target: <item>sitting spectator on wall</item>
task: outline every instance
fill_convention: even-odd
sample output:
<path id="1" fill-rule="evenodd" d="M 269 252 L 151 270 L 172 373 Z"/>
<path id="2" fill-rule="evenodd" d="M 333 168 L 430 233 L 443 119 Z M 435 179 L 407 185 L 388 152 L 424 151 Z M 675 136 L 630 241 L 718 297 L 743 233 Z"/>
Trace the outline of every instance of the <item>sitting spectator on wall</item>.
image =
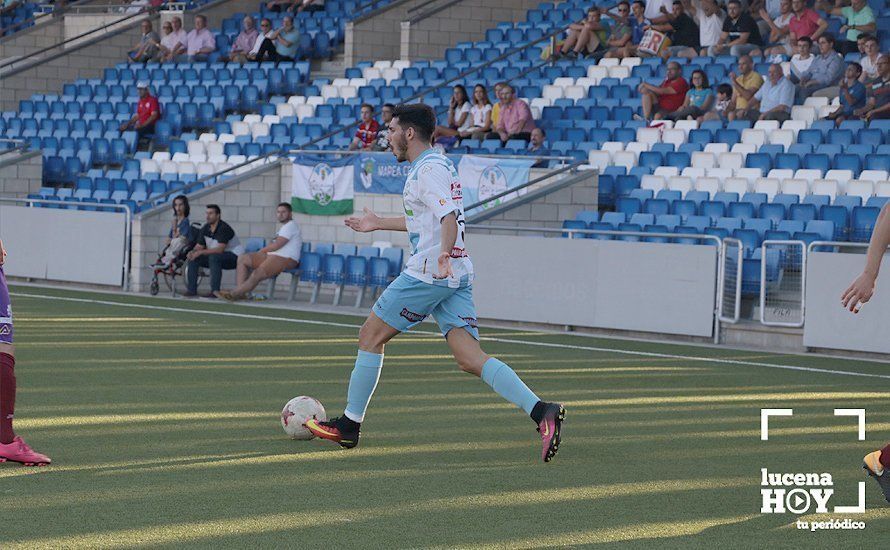
<path id="1" fill-rule="evenodd" d="M 673 56 L 678 56 L 686 53 L 690 50 L 696 53 L 700 48 L 700 30 L 698 24 L 686 12 L 681 0 L 673 0 L 672 9 L 667 22 L 659 24 L 653 24 L 650 28 L 665 33 L 669 33 L 672 44 L 661 52 L 661 56 L 666 60 Z"/>
<path id="2" fill-rule="evenodd" d="M 670 62 L 667 66 L 667 73 L 665 79 L 658 87 L 645 82 L 639 85 L 638 91 L 641 95 L 643 118 L 648 121 L 665 118 L 678 110 L 684 103 L 689 86 L 682 74 L 680 66 L 677 62 Z M 634 116 L 639 119 L 639 114 Z"/>
<path id="3" fill-rule="evenodd" d="M 285 16 L 282 21 L 282 27 L 274 32 L 274 40 L 276 49 L 277 57 L 274 61 L 294 61 L 299 47 L 300 32 L 294 26 L 292 16 Z"/>
<path id="4" fill-rule="evenodd" d="M 730 0 L 727 4 L 727 16 L 723 23 L 721 36 L 717 44 L 709 48 L 708 55 L 713 56 L 729 54 L 733 56 L 754 55 L 760 55 L 760 48 L 763 44 L 759 29 L 757 25 L 749 14 L 743 12 L 739 0 Z"/>
<path id="5" fill-rule="evenodd" d="M 160 62 L 174 62 L 176 57 L 185 51 L 187 34 L 182 27 L 182 22 L 180 17 L 174 17 L 170 22 L 164 25 L 165 35 L 161 41 L 160 46 Z M 170 31 L 166 30 L 168 25 L 170 25 Z"/>
<path id="6" fill-rule="evenodd" d="M 246 56 L 249 61 L 263 62 L 264 61 L 277 61 L 278 55 L 274 40 L 275 32 L 272 28 L 271 20 L 267 18 L 262 18 L 260 25 L 260 31 L 257 35 L 253 46 Z"/>
<path id="7" fill-rule="evenodd" d="M 761 75 L 753 70 L 753 61 L 751 56 L 745 55 L 739 58 L 738 66 L 739 72 L 738 76 L 734 71 L 730 73 L 730 83 L 733 88 L 735 99 L 735 112 L 729 112 L 729 120 L 734 120 L 738 118 L 746 119 L 749 103 L 763 84 L 763 79 Z"/>
<path id="8" fill-rule="evenodd" d="M 358 127 L 354 138 L 349 147 L 349 150 L 370 150 L 376 140 L 379 129 L 379 124 L 373 117 L 373 107 L 368 104 L 361 104 L 361 121 Z"/>
<path id="9" fill-rule="evenodd" d="M 729 120 L 729 115 L 736 110 L 735 99 L 733 96 L 733 87 L 728 84 L 724 83 L 717 86 L 716 91 L 717 93 L 714 108 L 703 116 L 703 120 L 719 120 L 725 123 Z"/>
<path id="10" fill-rule="evenodd" d="M 857 118 L 855 112 L 865 107 L 867 97 L 867 92 L 864 84 L 859 80 L 862 73 L 862 68 L 860 64 L 855 62 L 847 65 L 844 77 L 841 81 L 839 86 L 840 106 L 825 118 L 829 120 L 834 120 L 838 127 L 846 119 Z"/>
<path id="11" fill-rule="evenodd" d="M 503 144 L 512 139 L 521 139 L 525 141 L 529 141 L 531 132 L 536 126 L 530 109 L 526 101 L 514 97 L 514 89 L 509 83 L 502 87 L 500 115 L 496 131 Z"/>
<path id="12" fill-rule="evenodd" d="M 194 29 L 187 34 L 185 44 L 185 51 L 184 55 L 180 55 L 177 60 L 181 62 L 195 62 L 206 61 L 211 53 L 216 50 L 216 42 L 213 34 L 207 27 L 207 23 L 206 16 L 200 14 L 195 16 L 194 25 Z"/>
<path id="13" fill-rule="evenodd" d="M 868 84 L 867 89 L 867 98 L 866 105 L 862 108 L 853 113 L 867 122 L 876 119 L 886 119 L 890 118 L 890 57 L 886 56 L 882 56 L 877 62 L 879 77 Z"/>
<path id="14" fill-rule="evenodd" d="M 292 216 L 292 208 L 289 203 L 283 202 L 276 207 L 277 222 L 283 224 L 272 243 L 253 253 L 245 253 L 238 256 L 237 261 L 237 286 L 229 291 L 220 291 L 219 296 L 230 301 L 243 300 L 264 280 L 276 277 L 286 270 L 296 269 L 299 265 L 302 246 L 301 232 L 299 226 Z"/>
<path id="15" fill-rule="evenodd" d="M 142 35 L 139 41 L 132 50 L 128 52 L 128 59 L 133 62 L 144 63 L 154 59 L 158 53 L 158 45 L 160 41 L 159 35 L 153 31 L 151 20 L 143 20 L 141 24 Z"/>
<path id="16" fill-rule="evenodd" d="M 794 103 L 795 88 L 789 79 L 785 77 L 784 72 L 780 64 L 771 64 L 768 71 L 768 78 L 754 95 L 753 99 L 749 102 L 748 107 L 744 115 L 739 115 L 738 118 L 743 118 L 753 122 L 759 120 L 774 120 L 782 122 L 790 119 L 791 109 Z"/>
<path id="17" fill-rule="evenodd" d="M 238 35 L 233 43 L 229 53 L 229 61 L 242 64 L 248 61 L 247 57 L 256 42 L 258 34 L 253 17 L 247 14 L 242 21 L 242 30 Z"/>
<path id="18" fill-rule="evenodd" d="M 473 98 L 470 113 L 472 120 L 472 126 L 465 132 L 474 139 L 483 139 L 486 134 L 492 130 L 492 106 L 488 97 L 487 89 L 481 84 L 477 84 L 474 88 Z"/>
<path id="19" fill-rule="evenodd" d="M 797 53 L 793 55 L 790 61 L 790 73 L 789 78 L 794 82 L 799 82 L 803 73 L 807 71 L 815 58 L 811 53 L 812 47 L 812 40 L 808 37 L 802 37 L 796 40 Z"/>
<path id="20" fill-rule="evenodd" d="M 567 37 L 561 49 L 561 54 L 576 57 L 580 55 L 592 55 L 604 51 L 609 34 L 609 25 L 601 20 L 601 12 L 598 7 L 594 6 L 588 9 L 586 19 L 570 25 Z"/>
<path id="21" fill-rule="evenodd" d="M 470 134 L 469 130 L 472 126 L 471 106 L 466 89 L 463 85 L 457 85 L 453 87 L 453 93 L 449 105 L 447 126 L 437 125 L 435 132 L 435 141 L 445 147 L 453 146 L 461 137 L 466 137 Z"/>
<path id="22" fill-rule="evenodd" d="M 846 40 L 842 40 L 838 46 L 841 53 L 854 53 L 858 51 L 857 44 L 858 37 L 863 33 L 873 34 L 877 31 L 876 19 L 873 10 L 868 4 L 866 0 L 852 0 L 851 5 L 847 6 L 836 6 L 830 11 L 834 15 L 839 16 L 845 19 L 845 24 L 840 28 L 840 32 L 845 34 Z"/>
<path id="23" fill-rule="evenodd" d="M 198 240 L 193 250 L 187 254 L 188 263 L 186 269 L 187 289 L 183 297 L 197 297 L 198 268 L 209 268 L 211 292 L 203 296 L 207 298 L 217 298 L 220 288 L 223 269 L 229 270 L 237 267 L 238 256 L 244 253 L 244 249 L 231 226 L 221 219 L 221 210 L 217 204 L 209 204 L 206 208 L 206 224 L 201 228 Z"/>
<path id="24" fill-rule="evenodd" d="M 691 76 L 691 86 L 687 92 L 683 105 L 675 112 L 665 117 L 673 121 L 690 119 L 695 120 L 699 120 L 714 107 L 715 97 L 708 81 L 707 75 L 701 70 L 694 70 Z"/>
<path id="25" fill-rule="evenodd" d="M 717 5 L 715 0 L 701 0 L 700 5 L 698 7 L 690 0 L 683 0 L 684 11 L 690 15 L 693 20 L 697 23 L 699 30 L 699 42 L 701 49 L 701 55 L 707 55 L 709 48 L 719 43 L 722 33 L 723 21 L 724 15 L 721 9 Z M 677 55 L 681 57 L 692 58 L 699 56 L 699 50 L 686 49 Z"/>
<path id="26" fill-rule="evenodd" d="M 172 223 L 164 249 L 164 253 L 159 262 L 155 267 L 163 269 L 169 268 L 176 260 L 179 255 L 188 244 L 191 232 L 191 225 L 189 220 L 190 210 L 188 199 L 185 195 L 177 195 L 172 202 L 173 218 Z"/>
<path id="27" fill-rule="evenodd" d="M 137 131 L 138 141 L 138 147 L 141 149 L 146 149 L 154 133 L 156 123 L 159 119 L 161 114 L 159 103 L 156 97 L 152 96 L 149 89 L 149 83 L 146 81 L 141 81 L 137 83 L 137 89 L 139 96 L 136 113 L 127 121 L 123 123 L 120 127 L 121 132 L 131 129 Z"/>
<path id="28" fill-rule="evenodd" d="M 765 48 L 765 55 L 792 55 L 795 49 L 794 38 L 790 32 L 789 23 L 793 14 L 791 7 L 791 0 L 782 0 L 780 4 L 780 14 L 774 18 L 770 18 L 768 12 L 763 8 L 760 13 L 762 20 L 768 25 L 769 31 L 769 41 Z"/>
<path id="29" fill-rule="evenodd" d="M 612 48 L 606 53 L 605 57 L 616 58 L 632 57 L 637 55 L 637 48 L 651 22 L 644 17 L 645 7 L 641 0 L 635 0 L 631 5 L 631 15 L 628 20 L 628 24 L 630 31 L 630 39 L 623 48 Z"/>
<path id="30" fill-rule="evenodd" d="M 372 147 L 372 151 L 391 151 L 391 146 L 389 136 L 391 131 L 389 126 L 393 118 L 393 114 L 395 107 L 392 103 L 383 104 L 381 111 L 382 123 L 380 124 L 380 128 L 377 134 L 377 138 L 375 143 Z"/>
<path id="31" fill-rule="evenodd" d="M 790 33 L 793 38 L 809 37 L 815 42 L 822 36 L 827 29 L 828 25 L 826 21 L 820 17 L 818 13 L 807 7 L 805 0 L 792 0 L 792 9 L 793 13 L 788 25 Z"/>
<path id="32" fill-rule="evenodd" d="M 630 9 L 630 5 L 627 0 L 623 0 L 616 6 L 617 12 L 606 12 L 613 20 L 609 36 L 606 43 L 606 49 L 604 57 L 617 57 L 616 53 L 623 50 L 630 43 L 632 36 L 631 29 L 629 23 Z"/>
<path id="33" fill-rule="evenodd" d="M 834 50 L 835 39 L 830 33 L 825 33 L 818 40 L 819 52 L 808 69 L 802 73 L 799 82 L 797 98 L 797 103 L 803 103 L 807 97 L 814 96 L 831 98 L 836 96 L 838 92 L 837 86 L 844 72 L 843 57 Z"/>
<path id="34" fill-rule="evenodd" d="M 877 60 L 883 56 L 880 52 L 878 40 L 874 35 L 860 35 L 864 37 L 863 41 L 865 50 L 864 54 L 860 57 L 860 64 L 863 70 L 860 80 L 864 82 L 868 82 L 878 78 Z"/>

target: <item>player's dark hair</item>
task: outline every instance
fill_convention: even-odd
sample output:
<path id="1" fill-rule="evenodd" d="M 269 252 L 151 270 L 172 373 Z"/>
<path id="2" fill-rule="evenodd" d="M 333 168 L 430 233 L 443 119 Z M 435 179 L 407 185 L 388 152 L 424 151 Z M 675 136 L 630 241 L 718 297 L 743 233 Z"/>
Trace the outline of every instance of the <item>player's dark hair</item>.
<path id="1" fill-rule="evenodd" d="M 289 212 L 292 212 L 292 206 L 290 203 L 286 202 L 282 202 L 278 204 L 278 207 L 282 207 L 286 208 Z"/>
<path id="2" fill-rule="evenodd" d="M 393 117 L 398 118 L 400 126 L 405 129 L 409 128 L 414 128 L 421 140 L 425 142 L 430 141 L 437 123 L 437 118 L 433 109 L 428 105 L 421 103 L 413 104 L 400 104 L 394 110 Z"/>
<path id="3" fill-rule="evenodd" d="M 383 106 L 383 108 L 389 108 L 394 110 L 395 109 L 395 105 L 391 103 L 385 103 Z"/>
<path id="4" fill-rule="evenodd" d="M 802 36 L 797 39 L 798 42 L 802 41 L 807 43 L 811 46 L 813 42 L 813 40 L 808 36 Z"/>
<path id="5" fill-rule="evenodd" d="M 741 4 L 740 0 L 729 0 L 727 3 L 727 5 L 732 4 L 736 4 L 740 6 L 741 6 Z"/>
<path id="6" fill-rule="evenodd" d="M 730 97 L 732 96 L 732 92 L 733 90 L 731 84 L 723 83 L 717 86 L 717 93 Z"/>
<path id="7" fill-rule="evenodd" d="M 208 209 L 214 210 L 215 211 L 217 215 L 221 215 L 221 211 L 220 207 L 216 204 L 209 204 L 205 207 Z"/>
<path id="8" fill-rule="evenodd" d="M 172 206 L 175 216 L 175 202 L 178 200 L 182 201 L 183 205 L 183 211 L 186 218 L 190 216 L 190 207 L 189 202 L 187 196 L 183 195 L 179 195 L 174 198 L 173 203 L 171 203 L 171 208 Z"/>
<path id="9" fill-rule="evenodd" d="M 863 68 L 860 63 L 854 62 L 852 62 L 848 65 L 854 67 L 856 70 L 858 75 L 861 75 L 863 71 Z"/>
<path id="10" fill-rule="evenodd" d="M 362 109 L 366 108 L 370 110 L 373 115 L 374 110 L 373 106 L 367 103 L 363 103 L 362 105 L 361 103 L 360 109 Z"/>
<path id="11" fill-rule="evenodd" d="M 819 37 L 823 38 L 832 45 L 836 43 L 836 40 L 833 34 L 831 33 L 826 32 Z"/>
<path id="12" fill-rule="evenodd" d="M 546 138 L 546 131 L 541 127 L 537 127 L 537 128 L 541 133 L 543 135 L 541 136 Z"/>
<path id="13" fill-rule="evenodd" d="M 690 76 L 690 84 L 691 86 L 692 78 L 697 74 L 701 75 L 702 80 L 702 89 L 710 89 L 710 84 L 707 75 L 704 71 L 696 69 L 692 72 Z"/>

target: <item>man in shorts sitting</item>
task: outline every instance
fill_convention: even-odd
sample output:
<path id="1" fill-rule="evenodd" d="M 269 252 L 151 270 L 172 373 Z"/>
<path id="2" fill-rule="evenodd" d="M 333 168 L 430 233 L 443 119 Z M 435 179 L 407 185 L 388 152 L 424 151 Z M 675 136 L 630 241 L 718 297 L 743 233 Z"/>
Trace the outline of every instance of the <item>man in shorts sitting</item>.
<path id="1" fill-rule="evenodd" d="M 237 266 L 237 285 L 233 290 L 220 291 L 220 296 L 226 300 L 233 301 L 245 299 L 252 290 L 264 280 L 275 277 L 284 271 L 298 268 L 302 246 L 302 240 L 299 226 L 292 216 L 292 208 L 289 203 L 283 202 L 277 206 L 276 213 L 278 222 L 283 224 L 279 230 L 275 239 L 268 245 L 256 252 L 243 254 L 238 257 Z"/>

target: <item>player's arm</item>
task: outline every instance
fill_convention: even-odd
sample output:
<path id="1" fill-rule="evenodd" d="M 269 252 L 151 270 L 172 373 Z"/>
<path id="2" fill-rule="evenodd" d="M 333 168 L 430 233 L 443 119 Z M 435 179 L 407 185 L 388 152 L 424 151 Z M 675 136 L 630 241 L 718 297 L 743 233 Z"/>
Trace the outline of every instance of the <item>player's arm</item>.
<path id="1" fill-rule="evenodd" d="M 290 240 L 281 236 L 277 236 L 272 242 L 258 251 L 264 253 L 273 252 L 279 250 L 286 245 Z"/>
<path id="2" fill-rule="evenodd" d="M 861 275 L 851 284 L 842 296 L 842 306 L 857 314 L 861 304 L 868 302 L 874 293 L 875 283 L 879 273 L 882 259 L 887 248 L 890 244 L 890 203 L 886 203 L 882 209 L 871 237 L 867 255 L 867 259 L 865 268 Z"/>
<path id="3" fill-rule="evenodd" d="M 345 225 L 357 232 L 370 232 L 378 230 L 403 231 L 407 231 L 405 217 L 403 216 L 388 218 L 381 217 L 369 209 L 364 207 L 362 217 L 350 217 L 345 219 Z"/>
<path id="4" fill-rule="evenodd" d="M 445 279 L 453 274 L 450 261 L 452 252 L 458 235 L 458 227 L 457 218 L 455 212 L 451 212 L 443 217 L 440 221 L 441 225 L 441 244 L 440 253 L 438 257 L 438 273 L 432 276 L 436 279 Z"/>

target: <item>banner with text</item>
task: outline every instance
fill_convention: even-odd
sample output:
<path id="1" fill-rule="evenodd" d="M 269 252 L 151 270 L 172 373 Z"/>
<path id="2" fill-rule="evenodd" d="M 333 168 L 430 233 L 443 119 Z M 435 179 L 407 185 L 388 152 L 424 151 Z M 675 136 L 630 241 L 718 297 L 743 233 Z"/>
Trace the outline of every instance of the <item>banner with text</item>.
<path id="1" fill-rule="evenodd" d="M 355 170 L 353 166 L 355 160 L 351 156 L 343 159 L 322 158 L 302 155 L 295 159 L 294 164 L 292 190 L 292 204 L 294 211 L 312 215 L 341 215 L 353 213 Z"/>

